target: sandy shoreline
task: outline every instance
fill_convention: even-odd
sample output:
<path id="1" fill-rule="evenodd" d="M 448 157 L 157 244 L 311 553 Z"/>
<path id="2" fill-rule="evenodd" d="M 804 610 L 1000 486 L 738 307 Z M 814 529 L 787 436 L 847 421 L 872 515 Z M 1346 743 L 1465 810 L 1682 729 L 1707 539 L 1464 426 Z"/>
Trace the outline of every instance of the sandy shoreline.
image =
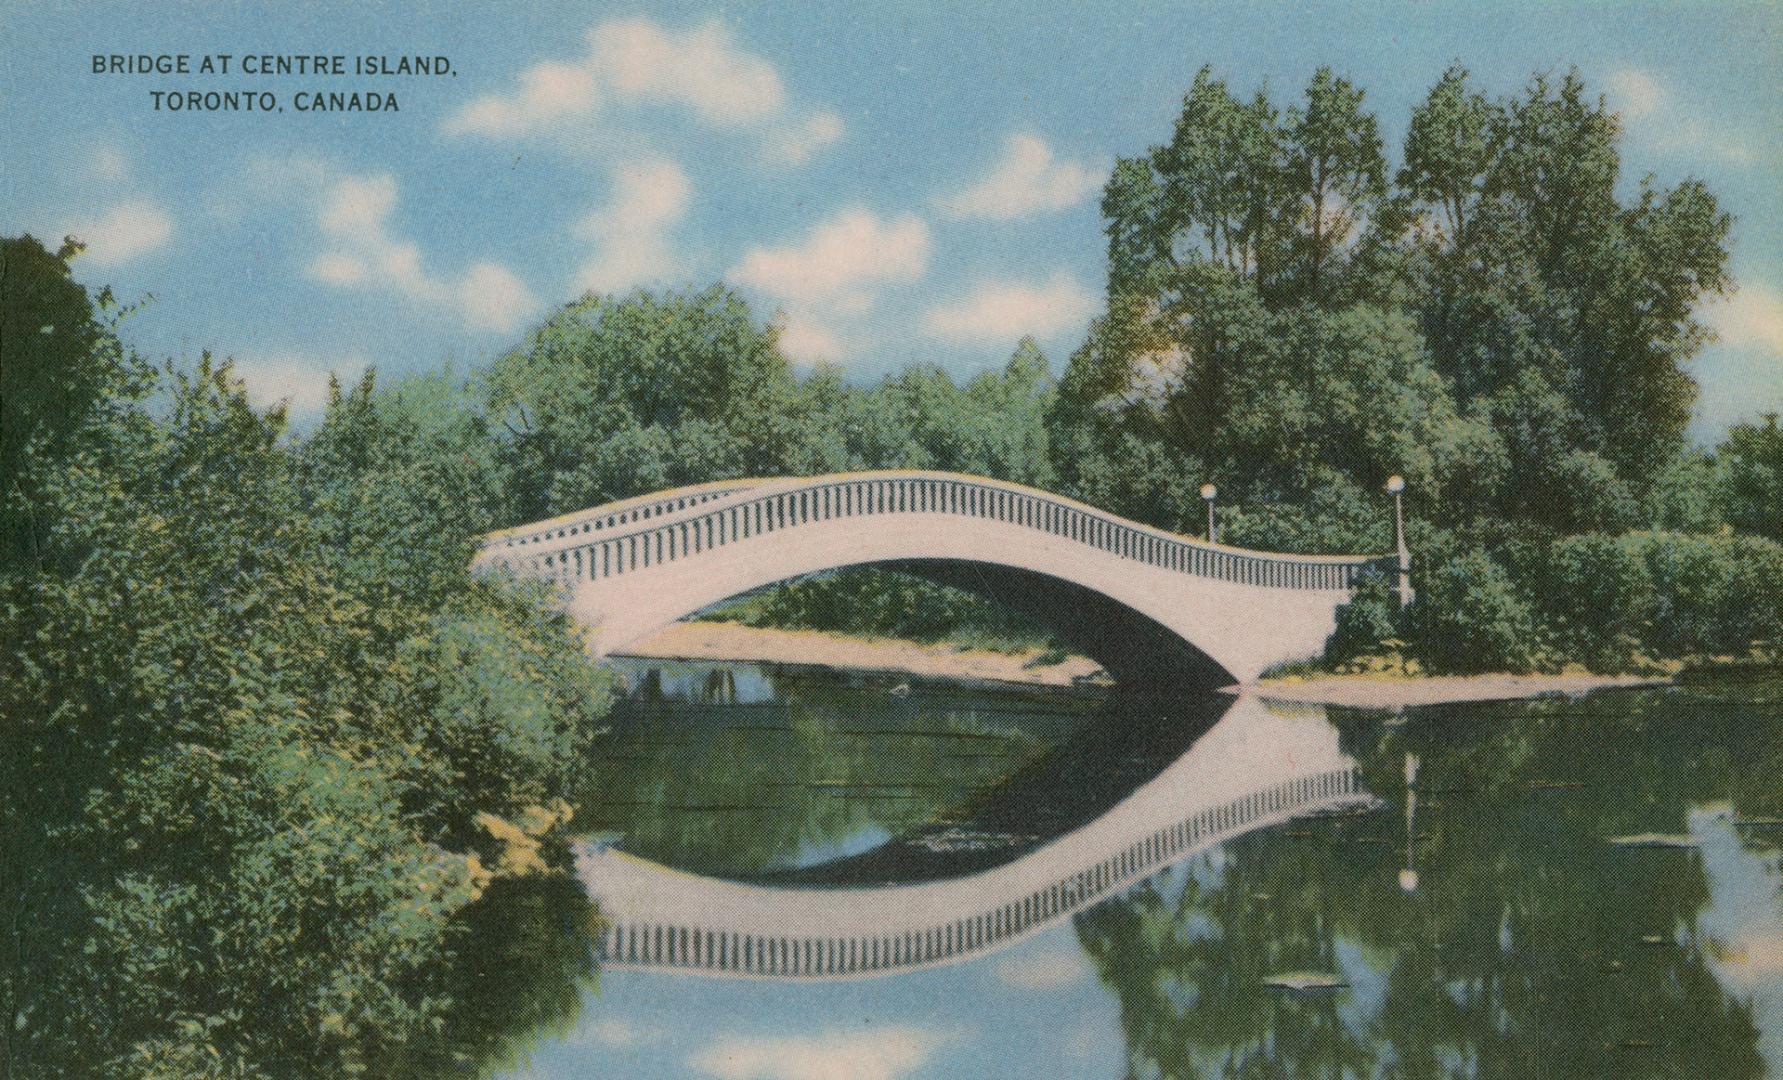
<path id="1" fill-rule="evenodd" d="M 1072 655 L 1057 663 L 1039 664 L 1040 652 L 1005 653 L 940 644 L 930 645 L 891 639 L 865 639 L 815 631 L 795 631 L 749 627 L 734 623 L 689 622 L 675 624 L 649 639 L 620 651 L 617 655 L 684 660 L 732 660 L 795 665 L 812 665 L 898 673 L 939 678 L 954 678 L 1054 686 L 1072 686 L 1097 676 L 1101 669 L 1092 659 Z"/>
<path id="2" fill-rule="evenodd" d="M 1056 663 L 1039 664 L 1040 652 L 1005 653 L 891 639 L 867 639 L 816 631 L 789 631 L 718 622 L 679 623 L 617 655 L 676 660 L 729 660 L 900 673 L 922 677 L 964 679 L 1048 686 L 1069 686 L 1107 677 L 1098 664 L 1086 657 L 1074 655 Z M 1336 675 L 1261 681 L 1225 689 L 1277 700 L 1371 709 L 1389 709 L 1433 704 L 1509 700 L 1556 694 L 1575 695 L 1604 689 L 1662 685 L 1670 680 L 1636 675 L 1503 675 L 1388 677 L 1365 675 Z"/>
<path id="3" fill-rule="evenodd" d="M 1498 701 L 1559 694 L 1574 695 L 1605 689 L 1665 685 L 1670 679 L 1627 675 L 1520 675 L 1498 674 L 1467 676 L 1429 676 L 1390 678 L 1362 675 L 1338 675 L 1288 680 L 1263 680 L 1240 689 L 1266 698 L 1368 709 L 1383 709 L 1447 703 Z"/>

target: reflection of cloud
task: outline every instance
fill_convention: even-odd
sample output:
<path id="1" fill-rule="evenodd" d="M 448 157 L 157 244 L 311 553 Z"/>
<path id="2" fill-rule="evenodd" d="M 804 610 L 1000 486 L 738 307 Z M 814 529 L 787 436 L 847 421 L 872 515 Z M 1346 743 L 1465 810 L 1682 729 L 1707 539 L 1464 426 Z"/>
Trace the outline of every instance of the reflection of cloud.
<path id="1" fill-rule="evenodd" d="M 615 1017 L 609 1017 L 583 1027 L 580 1032 L 580 1040 L 611 1049 L 620 1049 L 644 1045 L 660 1041 L 662 1034 L 660 1030 L 642 1028 L 626 1020 Z"/>
<path id="2" fill-rule="evenodd" d="M 1096 296 L 1067 272 L 1061 271 L 1044 283 L 985 281 L 978 283 L 970 294 L 955 303 L 936 307 L 927 312 L 925 323 L 930 333 L 945 340 L 963 343 L 988 343 L 1011 342 L 1026 334 L 1043 339 L 1086 322 L 1096 309 Z"/>
<path id="3" fill-rule="evenodd" d="M 1037 134 L 1025 133 L 1009 137 L 1003 158 L 983 180 L 957 195 L 939 201 L 942 207 L 956 217 L 1010 220 L 1076 205 L 1101 187 L 1104 169 L 1073 161 L 1055 161 L 1049 145 Z"/>
<path id="4" fill-rule="evenodd" d="M 833 1032 L 810 1036 L 761 1037 L 753 1036 L 721 1037 L 710 1047 L 687 1060 L 691 1068 L 719 1080 L 896 1080 L 923 1066 L 943 1039 L 932 1031 L 911 1026 L 895 1026 L 859 1032 Z"/>
<path id="5" fill-rule="evenodd" d="M 1060 988 L 1081 981 L 1090 973 L 1081 950 L 1054 949 L 1049 951 L 1006 957 L 997 964 L 995 971 L 997 977 L 1005 983 L 1021 989 L 1044 990 Z"/>
<path id="6" fill-rule="evenodd" d="M 1105 1053 L 1111 1043 L 1118 1045 L 1122 1039 L 1118 1031 L 1110 1031 L 1106 1024 L 1098 1024 L 1084 1018 L 1075 1025 L 1066 1045 L 1066 1052 L 1076 1058 L 1090 1058 Z"/>
<path id="7" fill-rule="evenodd" d="M 1708 945 L 1711 955 L 1723 965 L 1717 971 L 1721 978 L 1749 990 L 1783 977 L 1783 934 L 1754 932 L 1727 940 L 1711 938 Z"/>

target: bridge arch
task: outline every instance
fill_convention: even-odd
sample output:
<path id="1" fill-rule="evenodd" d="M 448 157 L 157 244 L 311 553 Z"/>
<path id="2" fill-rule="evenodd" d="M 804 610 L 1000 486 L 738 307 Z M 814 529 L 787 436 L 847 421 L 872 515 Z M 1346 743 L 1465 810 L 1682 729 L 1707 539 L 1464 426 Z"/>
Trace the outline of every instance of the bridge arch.
<path id="1" fill-rule="evenodd" d="M 595 627 L 595 652 L 612 653 L 723 599 L 786 579 L 848 566 L 912 562 L 977 564 L 1042 575 L 1087 590 L 1163 627 L 1239 681 L 1247 681 L 1274 664 L 1317 654 L 1334 626 L 1336 608 L 1379 556 L 1294 556 L 1243 550 L 1157 530 L 1058 495 L 1017 484 L 952 473 L 895 471 L 715 483 L 633 499 L 490 535 L 476 562 L 559 582 L 574 613 Z"/>

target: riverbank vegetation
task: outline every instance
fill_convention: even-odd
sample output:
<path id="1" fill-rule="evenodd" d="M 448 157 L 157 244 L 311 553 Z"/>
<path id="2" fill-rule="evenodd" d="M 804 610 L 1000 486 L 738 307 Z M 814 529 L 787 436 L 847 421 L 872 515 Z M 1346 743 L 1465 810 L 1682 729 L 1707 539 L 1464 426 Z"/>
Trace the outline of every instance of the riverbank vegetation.
<path id="1" fill-rule="evenodd" d="M 1331 663 L 1398 648 L 1432 670 L 1629 669 L 1669 657 L 1774 653 L 1783 647 L 1783 438 L 1773 418 L 1738 426 L 1712 451 L 1688 442 L 1700 301 L 1727 290 L 1727 219 L 1704 184 L 1621 180 L 1617 120 L 1576 78 L 1537 78 L 1512 97 L 1488 98 L 1456 67 L 1414 112 L 1395 169 L 1361 90 L 1323 69 L 1292 102 L 1234 93 L 1211 71 L 1198 76 L 1166 141 L 1116 163 L 1104 197 L 1110 271 L 1105 309 L 1057 377 L 1033 341 L 964 385 L 931 365 L 858 386 L 831 368 L 795 372 L 767 321 L 726 287 L 579 298 L 481 368 L 337 387 L 318 427 L 293 433 L 281 408 L 255 409 L 225 363 L 146 364 L 120 341 L 110 294 L 92 300 L 58 255 L 28 238 L 5 240 L 4 422 L 0 432 L 0 715 L 0 813 L 0 1071 L 37 1076 L 394 1075 L 468 1007 L 452 963 L 495 867 L 533 864 L 503 847 L 575 790 L 610 689 L 573 625 L 532 588 L 467 572 L 476 534 L 619 498 L 712 479 L 883 468 L 940 468 L 1032 483 L 1178 533 L 1201 531 L 1200 483 L 1219 485 L 1222 542 L 1299 553 L 1391 549 L 1386 477 L 1406 476 L 1418 602 L 1401 611 L 1384 580 L 1367 584 L 1341 618 Z M 965 600 L 877 575 L 838 575 L 751 600 L 764 621 L 909 635 L 1006 632 Z"/>
<path id="2" fill-rule="evenodd" d="M 0 714 L 6 719 L 0 757 L 0 1074 L 25 1077 L 397 1076 L 445 1031 L 482 1030 L 466 1016 L 458 948 L 506 851 L 500 829 L 572 791 L 608 696 L 608 676 L 588 661 L 578 629 L 534 588 L 468 574 L 473 534 L 487 527 L 485 477 L 455 416 L 429 408 L 425 381 L 388 395 L 346 394 L 307 441 L 288 442 L 282 410 L 255 410 L 224 364 L 146 365 L 118 342 L 105 296 L 96 312 L 61 258 L 28 240 L 6 240 L 4 569 L 0 571 Z"/>

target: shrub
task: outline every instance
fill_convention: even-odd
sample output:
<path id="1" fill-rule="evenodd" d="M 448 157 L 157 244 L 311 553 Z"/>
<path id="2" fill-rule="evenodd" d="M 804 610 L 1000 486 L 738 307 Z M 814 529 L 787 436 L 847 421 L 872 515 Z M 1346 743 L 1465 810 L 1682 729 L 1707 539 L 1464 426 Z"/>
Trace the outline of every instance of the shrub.
<path id="1" fill-rule="evenodd" d="M 1328 664 L 1344 663 L 1363 655 L 1380 651 L 1384 642 L 1399 637 L 1398 623 L 1400 615 L 1398 598 L 1386 575 L 1372 571 L 1362 578 L 1355 588 L 1350 601 L 1337 609 L 1335 630 L 1327 642 L 1324 658 Z"/>
<path id="2" fill-rule="evenodd" d="M 1589 534 L 1563 538 L 1551 547 L 1546 572 L 1536 584 L 1536 592 L 1562 655 L 1600 671 L 1626 670 L 1635 664 L 1637 654 L 1648 645 L 1659 598 L 1638 537 Z"/>
<path id="3" fill-rule="evenodd" d="M 1474 551 L 1447 559 L 1418 581 L 1418 596 L 1409 613 L 1414 636 L 1413 653 L 1431 671 L 1441 673 L 1473 673 L 1495 671 L 1527 672 L 1535 669 L 1540 651 L 1537 624 L 1531 606 L 1502 567 L 1480 552 Z"/>
<path id="4" fill-rule="evenodd" d="M 1752 649 L 1774 650 L 1783 645 L 1783 545 L 1762 538 L 1732 535 L 1658 534 L 1637 534 L 1633 539 L 1655 584 L 1655 611 L 1648 639 L 1651 650 L 1661 655 L 1679 657 L 1746 653 Z"/>

